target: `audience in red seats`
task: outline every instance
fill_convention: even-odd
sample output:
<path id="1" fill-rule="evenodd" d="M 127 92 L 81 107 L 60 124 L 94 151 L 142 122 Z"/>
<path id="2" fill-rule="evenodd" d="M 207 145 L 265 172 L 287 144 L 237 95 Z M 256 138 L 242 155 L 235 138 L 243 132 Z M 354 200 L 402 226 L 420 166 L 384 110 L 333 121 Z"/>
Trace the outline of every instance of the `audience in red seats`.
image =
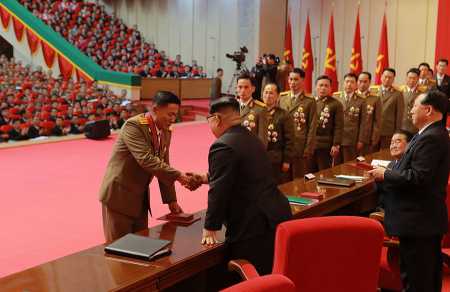
<path id="1" fill-rule="evenodd" d="M 57 32 L 104 68 L 115 71 L 135 73 L 144 77 L 177 78 L 192 78 L 207 77 L 202 67 L 196 65 L 196 61 L 192 60 L 192 67 L 184 64 L 181 60 L 181 56 L 177 55 L 174 60 L 169 59 L 163 51 L 158 51 L 153 43 L 146 42 L 137 29 L 137 26 L 127 27 L 122 20 L 106 12 L 104 5 L 80 0 L 18 0 L 21 4 L 51 27 Z"/>
<path id="2" fill-rule="evenodd" d="M 44 72 L 40 67 L 33 71 L 29 65 L 25 66 L 14 59 L 8 60 L 3 54 L 0 58 L 0 141 L 19 140 L 24 140 L 41 136 L 63 136 L 69 134 L 78 134 L 83 133 L 84 125 L 87 121 L 101 120 L 105 119 L 109 120 L 112 129 L 119 129 L 127 118 L 137 113 L 132 104 L 126 98 L 127 91 L 123 90 L 120 96 L 115 95 L 107 86 L 101 86 L 94 82 L 89 84 L 84 81 L 66 80 L 51 77 L 51 71 Z"/>

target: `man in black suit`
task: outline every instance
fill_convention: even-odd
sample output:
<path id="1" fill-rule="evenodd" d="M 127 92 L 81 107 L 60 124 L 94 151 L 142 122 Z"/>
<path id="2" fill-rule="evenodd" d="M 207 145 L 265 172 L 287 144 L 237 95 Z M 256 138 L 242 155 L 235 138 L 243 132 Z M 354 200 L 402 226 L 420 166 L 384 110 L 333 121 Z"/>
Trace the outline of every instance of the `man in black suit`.
<path id="1" fill-rule="evenodd" d="M 448 218 L 446 204 L 446 192 L 449 170 L 449 140 L 447 132 L 441 122 L 447 107 L 447 98 L 440 91 L 432 90 L 418 96 L 411 111 L 414 125 L 420 130 L 410 142 L 404 155 L 391 169 L 377 168 L 368 173 L 378 181 L 383 181 L 384 192 L 385 219 L 384 223 L 387 234 L 399 237 L 400 245 L 400 267 L 403 285 L 406 291 L 422 292 L 441 292 L 442 272 L 441 238 L 447 231 Z"/>
<path id="2" fill-rule="evenodd" d="M 209 183 L 208 204 L 202 240 L 203 244 L 213 244 L 217 242 L 216 232 L 222 228 L 223 223 L 226 227 L 226 243 L 229 259 L 246 259 L 254 265 L 260 274 L 267 274 L 271 272 L 273 260 L 275 230 L 278 223 L 290 219 L 292 215 L 287 198 L 279 191 L 271 171 L 271 163 L 264 146 L 258 137 L 240 125 L 240 113 L 238 101 L 234 98 L 224 97 L 212 102 L 208 122 L 213 133 L 217 138 L 210 148 L 209 155 L 209 176 L 203 176 L 203 183 Z"/>
<path id="3" fill-rule="evenodd" d="M 448 60 L 446 59 L 440 59 L 437 64 L 436 67 L 436 83 L 437 89 L 438 89 L 442 92 L 447 95 L 447 98 L 450 98 L 450 76 L 446 74 L 447 72 L 448 64 Z"/>

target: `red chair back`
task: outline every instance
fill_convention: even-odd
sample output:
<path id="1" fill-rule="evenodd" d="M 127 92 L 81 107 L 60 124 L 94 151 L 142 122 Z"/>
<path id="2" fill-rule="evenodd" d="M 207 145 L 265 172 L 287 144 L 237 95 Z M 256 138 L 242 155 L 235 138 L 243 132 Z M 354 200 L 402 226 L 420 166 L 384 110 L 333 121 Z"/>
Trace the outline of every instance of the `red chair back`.
<path id="1" fill-rule="evenodd" d="M 255 278 L 240 283 L 221 291 L 224 292 L 271 292 L 275 291 L 282 292 L 295 292 L 295 287 L 292 281 L 286 277 L 281 275 L 269 275 Z"/>
<path id="2" fill-rule="evenodd" d="M 361 217 L 337 216 L 335 217 L 321 217 L 287 221 L 278 226 L 276 235 L 273 274 L 283 274 L 293 281 L 296 287 L 296 291 L 309 292 L 353 292 L 375 292 L 377 287 L 380 256 L 384 234 L 381 224 L 371 219 Z"/>

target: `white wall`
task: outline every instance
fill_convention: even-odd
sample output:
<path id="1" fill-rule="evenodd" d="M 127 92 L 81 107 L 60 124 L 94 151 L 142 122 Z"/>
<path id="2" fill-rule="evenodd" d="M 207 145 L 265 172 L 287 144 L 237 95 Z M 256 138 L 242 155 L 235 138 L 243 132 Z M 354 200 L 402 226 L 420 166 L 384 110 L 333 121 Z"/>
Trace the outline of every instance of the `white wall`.
<path id="1" fill-rule="evenodd" d="M 122 18 L 127 25 L 137 24 L 147 41 L 153 41 L 159 50 L 165 50 L 172 59 L 177 54 L 181 54 L 183 62 L 190 64 L 192 59 L 198 60 L 199 65 L 203 66 L 211 78 L 219 66 L 225 70 L 224 92 L 235 68 L 234 62 L 226 58 L 224 54 L 234 52 L 241 46 L 246 45 L 249 50 L 247 66 L 251 67 L 255 59 L 258 48 L 259 6 L 259 0 L 111 0 L 103 3 L 114 11 L 118 17 Z"/>
<path id="2" fill-rule="evenodd" d="M 329 19 L 334 4 L 334 17 L 336 50 L 338 77 L 341 81 L 344 74 L 348 72 L 348 66 L 351 55 L 358 3 L 361 2 L 360 11 L 361 35 L 363 62 L 363 69 L 373 73 L 375 71 L 376 57 L 378 50 L 381 26 L 384 9 L 384 0 L 289 0 L 290 14 L 293 25 L 293 36 L 294 56 L 295 60 L 300 60 L 303 46 L 306 21 L 308 10 L 310 14 L 311 28 L 315 61 L 315 76 L 322 74 L 328 35 Z M 410 68 L 416 66 L 421 62 L 425 61 L 432 65 L 434 60 L 436 25 L 438 0 L 388 0 L 386 10 L 388 31 L 389 53 L 390 66 L 397 69 L 397 76 L 396 83 L 404 83 L 406 71 Z"/>

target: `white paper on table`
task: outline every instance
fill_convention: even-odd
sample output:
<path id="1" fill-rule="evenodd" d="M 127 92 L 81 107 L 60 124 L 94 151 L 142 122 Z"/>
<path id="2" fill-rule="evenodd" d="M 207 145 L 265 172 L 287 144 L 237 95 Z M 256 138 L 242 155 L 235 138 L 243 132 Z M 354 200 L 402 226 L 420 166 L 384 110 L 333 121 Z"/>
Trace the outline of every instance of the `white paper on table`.
<path id="1" fill-rule="evenodd" d="M 375 167 L 379 167 L 380 166 L 386 168 L 387 168 L 389 164 L 392 161 L 386 160 L 380 160 L 374 159 L 373 161 L 372 159 L 371 165 Z"/>

